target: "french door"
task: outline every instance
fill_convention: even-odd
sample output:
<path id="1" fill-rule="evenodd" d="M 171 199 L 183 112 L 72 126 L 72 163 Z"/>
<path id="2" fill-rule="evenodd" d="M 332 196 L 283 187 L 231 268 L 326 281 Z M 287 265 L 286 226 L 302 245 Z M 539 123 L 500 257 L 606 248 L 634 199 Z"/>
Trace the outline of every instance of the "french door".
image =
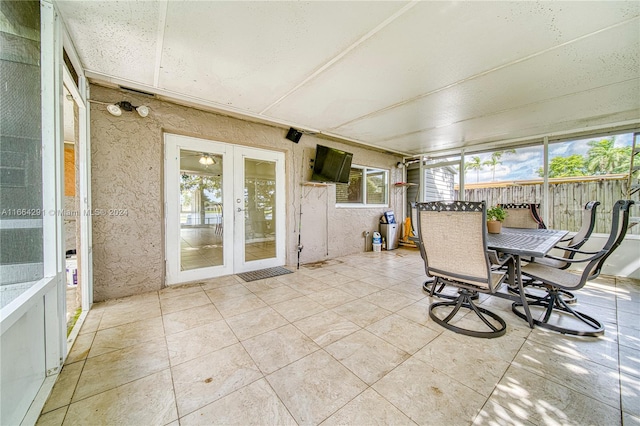
<path id="1" fill-rule="evenodd" d="M 285 261 L 284 243 L 285 239 L 284 160 L 283 153 L 170 134 L 165 134 L 166 260 L 166 283 L 173 284 L 283 265 Z"/>

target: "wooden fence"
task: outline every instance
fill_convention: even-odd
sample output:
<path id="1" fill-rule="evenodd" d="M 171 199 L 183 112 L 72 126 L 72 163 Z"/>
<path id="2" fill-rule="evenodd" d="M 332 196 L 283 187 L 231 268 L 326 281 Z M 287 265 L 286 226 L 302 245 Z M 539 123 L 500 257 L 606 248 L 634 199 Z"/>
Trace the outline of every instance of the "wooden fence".
<path id="1" fill-rule="evenodd" d="M 587 201 L 598 200 L 601 204 L 597 211 L 595 233 L 610 233 L 611 208 L 617 200 L 626 198 L 627 184 L 627 175 L 611 175 L 606 176 L 582 177 L 578 179 L 549 179 L 549 220 L 545 221 L 549 228 L 577 231 L 582 223 L 582 211 Z M 472 184 L 465 187 L 465 201 L 486 201 L 489 207 L 501 203 L 542 203 L 543 184 L 539 181 L 502 183 L 492 186 L 488 184 L 480 185 Z M 634 199 L 637 203 L 632 208 L 632 216 L 639 216 L 640 207 L 636 195 Z M 640 234 L 640 224 L 629 229 L 628 234 Z M 457 200 L 459 192 L 457 186 L 454 191 Z"/>

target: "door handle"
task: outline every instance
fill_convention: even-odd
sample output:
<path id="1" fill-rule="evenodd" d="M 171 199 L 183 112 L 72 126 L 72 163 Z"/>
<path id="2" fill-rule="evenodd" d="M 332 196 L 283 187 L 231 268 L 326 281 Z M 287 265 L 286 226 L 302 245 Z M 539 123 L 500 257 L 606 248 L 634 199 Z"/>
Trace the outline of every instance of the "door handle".
<path id="1" fill-rule="evenodd" d="M 237 209 L 237 212 L 241 212 L 246 210 L 241 208 L 239 206 Z"/>

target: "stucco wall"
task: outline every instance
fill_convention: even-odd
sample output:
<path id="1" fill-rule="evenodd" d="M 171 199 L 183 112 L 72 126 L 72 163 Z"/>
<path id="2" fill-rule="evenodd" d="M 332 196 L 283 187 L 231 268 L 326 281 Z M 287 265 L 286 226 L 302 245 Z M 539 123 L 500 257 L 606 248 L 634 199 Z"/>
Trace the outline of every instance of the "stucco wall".
<path id="1" fill-rule="evenodd" d="M 125 112 L 119 117 L 110 116 L 104 105 L 91 103 L 91 142 L 92 198 L 93 210 L 127 209 L 127 216 L 97 215 L 93 216 L 94 300 L 98 301 L 126 296 L 159 289 L 164 286 L 163 147 L 163 132 L 187 135 L 227 143 L 277 150 L 285 153 L 287 186 L 286 241 L 287 265 L 295 265 L 297 260 L 298 224 L 300 209 L 302 204 L 302 243 L 301 264 L 358 252 L 364 250 L 363 230 L 377 231 L 378 219 L 385 210 L 392 209 L 399 215 L 402 201 L 397 189 L 390 185 L 391 207 L 350 209 L 335 208 L 335 187 L 331 185 L 324 187 L 300 186 L 311 177 L 309 159 L 314 157 L 317 143 L 353 152 L 353 164 L 389 169 L 391 183 L 401 180 L 401 172 L 394 167 L 401 157 L 305 134 L 298 144 L 285 139 L 287 129 L 263 125 L 132 94 L 122 91 L 94 85 L 91 89 L 91 99 L 111 103 L 126 100 L 135 105 L 146 104 L 152 109 L 148 117 L 142 119 L 134 112 Z"/>

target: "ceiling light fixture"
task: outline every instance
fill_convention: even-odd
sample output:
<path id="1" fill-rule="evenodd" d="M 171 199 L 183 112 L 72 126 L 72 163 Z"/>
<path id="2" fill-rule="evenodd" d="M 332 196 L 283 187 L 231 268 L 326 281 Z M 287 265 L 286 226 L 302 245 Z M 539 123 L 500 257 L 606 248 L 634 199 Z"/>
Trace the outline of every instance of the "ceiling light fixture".
<path id="1" fill-rule="evenodd" d="M 135 110 L 142 117 L 147 117 L 150 111 L 148 107 L 144 105 L 138 106 L 133 106 L 130 102 L 126 101 L 121 101 L 114 104 L 108 104 L 107 107 L 108 112 L 115 116 L 121 116 L 122 110 L 129 111 L 129 112 Z"/>
<path id="2" fill-rule="evenodd" d="M 200 157 L 199 162 L 199 163 L 204 165 L 207 166 L 215 164 L 215 160 L 209 155 L 208 154 L 204 154 Z"/>

